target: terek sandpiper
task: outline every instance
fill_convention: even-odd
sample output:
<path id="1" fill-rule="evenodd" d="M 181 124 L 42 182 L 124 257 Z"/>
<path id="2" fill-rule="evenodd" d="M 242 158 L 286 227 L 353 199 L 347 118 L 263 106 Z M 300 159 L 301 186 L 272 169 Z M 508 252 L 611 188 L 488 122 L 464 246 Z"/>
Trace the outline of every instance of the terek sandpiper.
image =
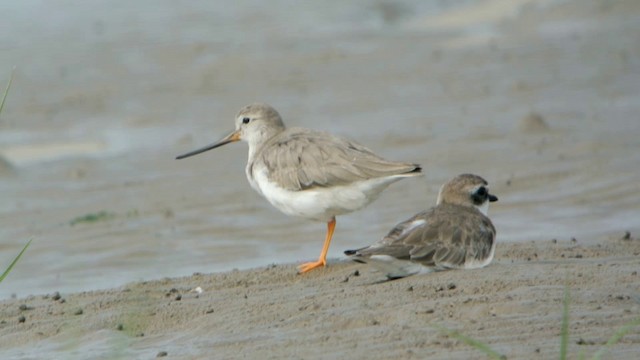
<path id="1" fill-rule="evenodd" d="M 246 106 L 240 110 L 235 119 L 235 130 L 214 144 L 180 155 L 176 159 L 182 159 L 240 140 L 247 141 L 249 148 L 246 175 L 252 188 L 267 199 L 274 206 L 285 214 L 327 222 L 327 233 L 319 260 L 299 265 L 299 272 L 303 273 L 326 264 L 326 258 L 336 223 L 335 217 L 364 207 L 376 199 L 385 188 L 402 178 L 421 175 L 421 167 L 417 164 L 387 161 L 360 144 L 324 132 L 301 128 L 286 128 L 278 112 L 269 105 L 259 103 Z"/>
<path id="2" fill-rule="evenodd" d="M 440 190 L 436 206 L 426 211 L 421 212 L 409 219 L 396 225 L 385 237 L 372 245 L 361 249 L 344 251 L 353 260 L 370 264 L 384 273 L 390 279 L 400 278 L 418 273 L 451 269 L 472 269 L 484 267 L 492 261 L 495 251 L 495 228 L 487 215 L 490 202 L 495 202 L 499 198 L 489 193 L 488 184 L 480 175 L 462 174 L 446 182 Z"/>

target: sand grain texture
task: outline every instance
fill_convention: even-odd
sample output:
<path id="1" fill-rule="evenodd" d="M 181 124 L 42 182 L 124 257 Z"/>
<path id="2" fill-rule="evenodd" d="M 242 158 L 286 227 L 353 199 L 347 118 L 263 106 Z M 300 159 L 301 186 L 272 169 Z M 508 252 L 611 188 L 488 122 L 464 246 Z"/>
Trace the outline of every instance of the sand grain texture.
<path id="1" fill-rule="evenodd" d="M 149 358 L 165 350 L 168 358 L 192 359 L 244 357 L 281 358 L 484 358 L 481 352 L 437 331 L 432 325 L 445 326 L 487 343 L 508 358 L 555 358 L 559 352 L 559 341 L 564 285 L 568 285 L 571 295 L 569 352 L 573 358 L 580 352 L 591 354 L 599 349 L 617 329 L 640 315 L 638 260 L 640 256 L 640 240 L 603 239 L 601 244 L 586 247 L 570 240 L 499 245 L 495 263 L 481 270 L 440 272 L 392 281 L 382 281 L 382 277 L 365 265 L 347 262 L 332 263 L 326 269 L 296 276 L 294 265 L 276 265 L 264 268 L 129 284 L 119 289 L 62 295 L 57 301 L 54 296 L 36 296 L 0 302 L 0 346 L 10 357 L 25 358 L 45 349 L 51 358 L 76 352 L 102 358 Z M 640 347 L 640 328 L 636 328 L 611 349 L 605 358 L 618 359 L 633 358 Z M 191 291 L 197 287 L 204 289 L 201 294 Z M 94 344 L 91 351 L 86 350 L 86 343 Z"/>

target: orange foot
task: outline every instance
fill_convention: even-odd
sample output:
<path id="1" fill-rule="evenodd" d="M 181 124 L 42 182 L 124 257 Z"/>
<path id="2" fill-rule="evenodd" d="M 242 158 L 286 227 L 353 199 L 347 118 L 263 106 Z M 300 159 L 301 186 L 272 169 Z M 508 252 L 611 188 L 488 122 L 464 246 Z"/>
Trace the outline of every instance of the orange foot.
<path id="1" fill-rule="evenodd" d="M 315 268 L 322 267 L 326 265 L 326 260 L 327 254 L 329 247 L 334 231 L 336 223 L 335 216 L 327 224 L 327 232 L 325 240 L 320 256 L 318 260 L 314 262 L 310 262 L 302 264 L 298 267 L 299 274 L 305 273 Z"/>
<path id="2" fill-rule="evenodd" d="M 302 274 L 316 268 L 325 266 L 326 264 L 326 260 L 317 260 L 319 261 L 305 263 L 298 266 L 298 273 Z"/>

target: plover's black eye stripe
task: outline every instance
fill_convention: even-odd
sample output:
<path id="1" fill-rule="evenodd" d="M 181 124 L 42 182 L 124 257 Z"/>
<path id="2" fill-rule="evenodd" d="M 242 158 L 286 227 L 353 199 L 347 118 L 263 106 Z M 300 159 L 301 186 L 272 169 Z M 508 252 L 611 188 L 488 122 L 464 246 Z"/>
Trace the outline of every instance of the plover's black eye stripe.
<path id="1" fill-rule="evenodd" d="M 486 187 L 482 186 L 480 186 L 472 193 L 471 194 L 471 198 L 474 204 L 479 205 L 483 204 L 487 199 L 489 195 L 489 193 Z"/>
<path id="2" fill-rule="evenodd" d="M 248 124 L 250 122 L 250 118 L 248 117 L 244 117 L 242 120 L 242 121 L 244 124 Z"/>

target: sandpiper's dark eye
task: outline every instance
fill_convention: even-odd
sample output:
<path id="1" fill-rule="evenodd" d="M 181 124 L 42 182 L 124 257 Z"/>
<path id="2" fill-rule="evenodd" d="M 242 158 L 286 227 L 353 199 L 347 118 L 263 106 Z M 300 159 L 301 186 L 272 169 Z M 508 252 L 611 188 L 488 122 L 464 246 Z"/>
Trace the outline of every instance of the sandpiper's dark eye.
<path id="1" fill-rule="evenodd" d="M 487 189 L 485 187 L 481 187 L 477 189 L 476 194 L 477 196 L 481 197 L 485 197 L 487 194 Z"/>
<path id="2" fill-rule="evenodd" d="M 250 118 L 248 117 L 244 117 L 242 120 L 242 121 L 244 124 L 248 124 L 250 122 Z"/>

